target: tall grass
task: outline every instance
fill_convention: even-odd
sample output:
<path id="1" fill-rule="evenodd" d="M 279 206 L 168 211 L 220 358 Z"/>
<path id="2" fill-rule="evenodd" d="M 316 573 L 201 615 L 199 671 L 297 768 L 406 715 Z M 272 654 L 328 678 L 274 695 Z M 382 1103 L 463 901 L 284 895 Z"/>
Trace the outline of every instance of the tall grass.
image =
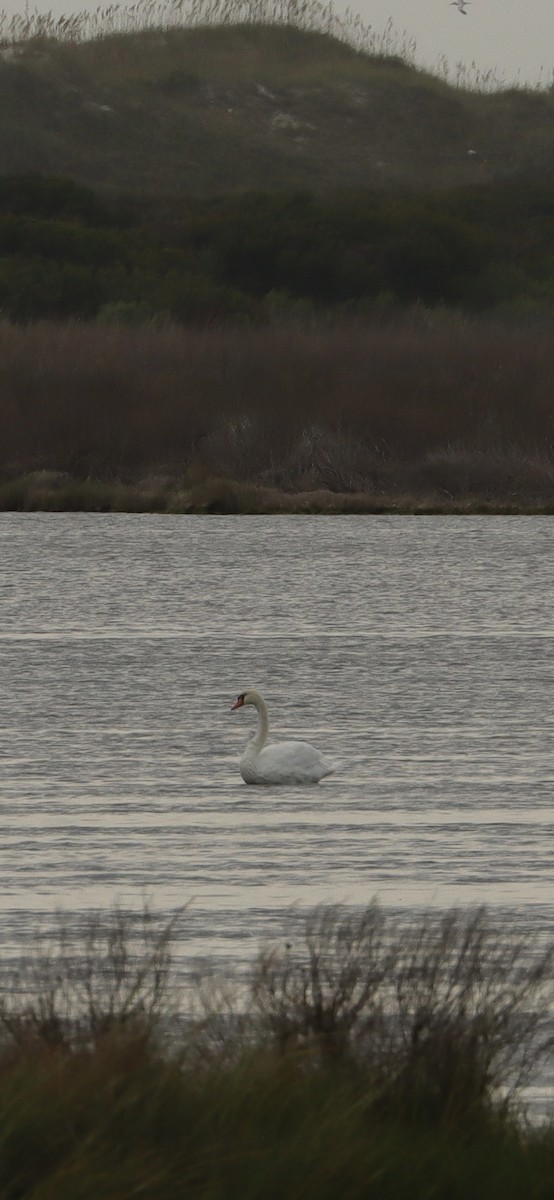
<path id="1" fill-rule="evenodd" d="M 227 480 L 248 491 L 255 506 L 257 488 L 280 496 L 317 492 L 329 497 L 366 495 L 374 507 L 391 502 L 463 505 L 467 500 L 529 508 L 554 504 L 554 417 L 551 400 L 554 383 L 554 343 L 551 320 L 521 326 L 496 320 L 473 322 L 449 313 L 414 313 L 325 326 L 251 328 L 238 326 L 198 330 L 182 327 L 150 328 L 39 323 L 24 328 L 0 322 L 0 384 L 4 401 L 0 418 L 0 505 L 7 507 L 83 507 L 83 487 L 91 492 L 91 508 L 126 506 L 120 485 L 135 485 L 135 508 L 187 507 L 192 495 L 200 508 L 209 506 L 210 481 Z M 34 504 L 19 480 L 33 472 Z M 81 490 L 73 506 L 69 490 L 77 480 Z"/>
<path id="2" fill-rule="evenodd" d="M 399 34 L 390 19 L 380 33 L 348 9 L 345 14 L 336 13 L 331 0 L 324 3 L 320 0 L 137 0 L 132 4 L 113 4 L 57 18 L 52 13 L 26 7 L 23 13 L 10 15 L 5 12 L 0 12 L 0 43 L 7 47 L 21 45 L 39 39 L 49 38 L 62 42 L 84 42 L 117 35 L 185 28 L 240 25 L 288 26 L 304 31 L 323 33 L 343 42 L 360 52 L 371 56 L 398 57 L 407 62 L 412 62 L 416 43 L 405 33 Z"/>
<path id="3" fill-rule="evenodd" d="M 520 1085 L 551 1056 L 550 1017 L 554 947 L 515 937 L 507 924 L 497 924 L 482 910 L 444 913 L 403 922 L 373 904 L 359 913 L 332 906 L 292 918 L 281 938 L 259 952 L 245 980 L 228 980 L 223 990 L 206 980 L 190 983 L 179 1008 L 170 957 L 171 929 L 147 913 L 145 944 L 143 923 L 114 911 L 85 924 L 60 925 L 57 941 L 39 951 L 32 972 L 24 965 L 15 982 L 4 974 L 0 1010 L 0 1150 L 3 1196 L 29 1200 L 94 1200 L 100 1195 L 112 1198 L 250 1200 L 333 1200 L 345 1194 L 355 1200 L 422 1200 L 429 1197 L 517 1200 L 550 1196 L 554 1150 L 552 1128 L 528 1130 L 521 1115 Z"/>
<path id="4" fill-rule="evenodd" d="M 82 43 L 110 37 L 153 31 L 161 32 L 181 28 L 248 25 L 291 27 L 298 30 L 325 34 L 372 58 L 395 60 L 411 66 L 416 66 L 417 50 L 415 39 L 405 31 L 397 30 L 391 17 L 379 32 L 349 7 L 342 14 L 336 11 L 331 0 L 247 0 L 136 0 L 132 3 L 114 3 L 78 13 L 55 16 L 51 11 L 43 12 L 25 5 L 24 12 L 12 14 L 0 11 L 0 46 L 18 48 L 38 40 L 49 39 L 65 43 Z M 449 62 L 446 56 L 440 56 L 433 70 L 435 75 L 456 87 L 469 91 L 487 93 L 511 86 L 542 90 L 550 89 L 552 80 L 541 74 L 534 84 L 517 79 L 509 82 L 493 68 L 482 68 L 475 63 Z"/>

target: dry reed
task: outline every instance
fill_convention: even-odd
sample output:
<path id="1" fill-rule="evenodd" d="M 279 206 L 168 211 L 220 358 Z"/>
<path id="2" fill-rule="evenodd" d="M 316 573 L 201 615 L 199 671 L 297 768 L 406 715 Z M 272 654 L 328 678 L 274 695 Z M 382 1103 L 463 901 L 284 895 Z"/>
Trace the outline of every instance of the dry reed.
<path id="1" fill-rule="evenodd" d="M 470 321 L 452 314 L 415 313 L 367 322 L 296 328 L 227 327 L 198 330 L 174 326 L 162 328 L 39 323 L 24 328 L 0 323 L 0 380 L 4 401 L 0 422 L 0 475 L 7 497 L 17 477 L 34 472 L 61 472 L 67 486 L 71 480 L 140 485 L 133 507 L 186 507 L 209 508 L 214 481 L 234 480 L 236 485 L 216 484 L 217 504 L 243 509 L 250 489 L 250 504 L 280 507 L 269 497 L 301 492 L 331 497 L 367 495 L 371 509 L 390 502 L 463 505 L 469 500 L 535 508 L 554 504 L 554 422 L 551 400 L 554 377 L 554 345 L 551 322 L 518 326 L 502 321 Z M 60 485 L 35 473 L 34 494 L 60 492 Z M 118 506 L 117 497 L 103 497 L 95 490 L 90 507 Z M 34 507 L 14 494 L 4 507 Z M 72 507 L 65 495 L 59 506 Z"/>

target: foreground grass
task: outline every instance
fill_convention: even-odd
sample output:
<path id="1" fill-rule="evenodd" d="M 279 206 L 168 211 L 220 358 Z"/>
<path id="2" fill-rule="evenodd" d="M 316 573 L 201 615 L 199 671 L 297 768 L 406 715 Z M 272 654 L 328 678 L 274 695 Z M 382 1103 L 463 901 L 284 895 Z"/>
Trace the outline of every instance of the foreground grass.
<path id="1" fill-rule="evenodd" d="M 32 958 L 3 990 L 0 1005 L 0 1196 L 24 1200 L 91 1200 L 140 1196 L 150 1200 L 332 1200 L 346 1196 L 356 1200 L 468 1200 L 538 1200 L 552 1196 L 554 1132 L 549 1125 L 530 1131 L 518 1116 L 518 1088 L 550 1050 L 548 1015 L 553 997 L 552 972 L 554 949 L 516 938 L 506 926 L 493 928 L 484 911 L 443 913 L 404 925 L 372 905 L 360 913 L 328 906 L 292 922 L 283 939 L 259 952 L 245 983 L 202 978 L 188 988 L 186 1004 L 177 1000 L 171 974 L 170 926 L 158 927 L 147 911 L 140 924 L 118 912 L 59 931 L 58 941 Z"/>
<path id="2" fill-rule="evenodd" d="M 5 1072 L 0 1091 L 4 1195 L 33 1200 L 97 1200 L 99 1196 L 122 1200 L 137 1196 L 152 1200 L 238 1200 L 339 1200 L 422 1200 L 431 1196 L 446 1200 L 546 1200 L 552 1196 L 554 1136 L 547 1130 L 528 1138 L 514 1128 L 452 1129 L 407 1126 L 390 1119 L 378 1119 L 371 1113 L 371 1099 L 356 1082 L 330 1074 L 308 1079 L 301 1070 L 261 1061 L 226 1072 L 206 1073 L 200 1078 L 145 1059 L 144 1054 L 106 1046 L 103 1052 L 86 1061 L 51 1056 L 47 1062 L 28 1058 Z"/>
<path id="3" fill-rule="evenodd" d="M 0 321 L 0 507 L 4 510 L 48 510 L 222 512 L 552 512 L 554 507 L 554 413 L 554 341 L 552 319 L 517 324 L 509 320 L 468 320 L 454 313 L 412 312 L 331 324 L 255 328 L 236 326 L 199 330 L 175 326 L 130 328 L 41 322 L 24 328 Z"/>

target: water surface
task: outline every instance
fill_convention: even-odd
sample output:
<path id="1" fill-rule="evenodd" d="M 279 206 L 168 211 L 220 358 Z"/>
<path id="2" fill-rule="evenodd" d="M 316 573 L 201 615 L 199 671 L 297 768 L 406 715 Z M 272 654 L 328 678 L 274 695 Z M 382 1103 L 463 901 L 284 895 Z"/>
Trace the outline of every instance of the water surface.
<path id="1" fill-rule="evenodd" d="M 288 906 L 330 901 L 364 904 L 374 895 L 403 912 L 454 904 L 486 903 L 529 930 L 553 930 L 554 662 L 552 519 L 548 517 L 202 517 L 139 515 L 0 515 L 0 790 L 2 809 L 0 948 L 14 954 L 61 908 L 79 914 L 115 902 L 139 909 L 145 895 L 164 913 L 189 903 L 179 951 L 187 962 L 200 956 L 244 964 L 262 939 L 279 933 Z M 252 788 L 242 784 L 237 757 L 255 721 L 254 710 L 228 712 L 234 696 L 251 684 L 267 696 L 273 735 L 311 740 L 340 764 L 335 775 L 313 788 Z"/>

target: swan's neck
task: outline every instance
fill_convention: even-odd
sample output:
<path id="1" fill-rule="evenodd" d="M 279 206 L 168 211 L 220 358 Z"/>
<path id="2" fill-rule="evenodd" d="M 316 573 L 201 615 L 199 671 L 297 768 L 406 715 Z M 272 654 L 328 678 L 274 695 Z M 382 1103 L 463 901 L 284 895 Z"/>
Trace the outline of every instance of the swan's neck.
<path id="1" fill-rule="evenodd" d="M 257 710 L 258 714 L 258 722 L 256 734 L 250 743 L 250 746 L 258 751 L 262 749 L 268 738 L 269 728 L 268 713 L 266 705 L 261 695 L 256 693 L 252 698 L 251 702 Z"/>

